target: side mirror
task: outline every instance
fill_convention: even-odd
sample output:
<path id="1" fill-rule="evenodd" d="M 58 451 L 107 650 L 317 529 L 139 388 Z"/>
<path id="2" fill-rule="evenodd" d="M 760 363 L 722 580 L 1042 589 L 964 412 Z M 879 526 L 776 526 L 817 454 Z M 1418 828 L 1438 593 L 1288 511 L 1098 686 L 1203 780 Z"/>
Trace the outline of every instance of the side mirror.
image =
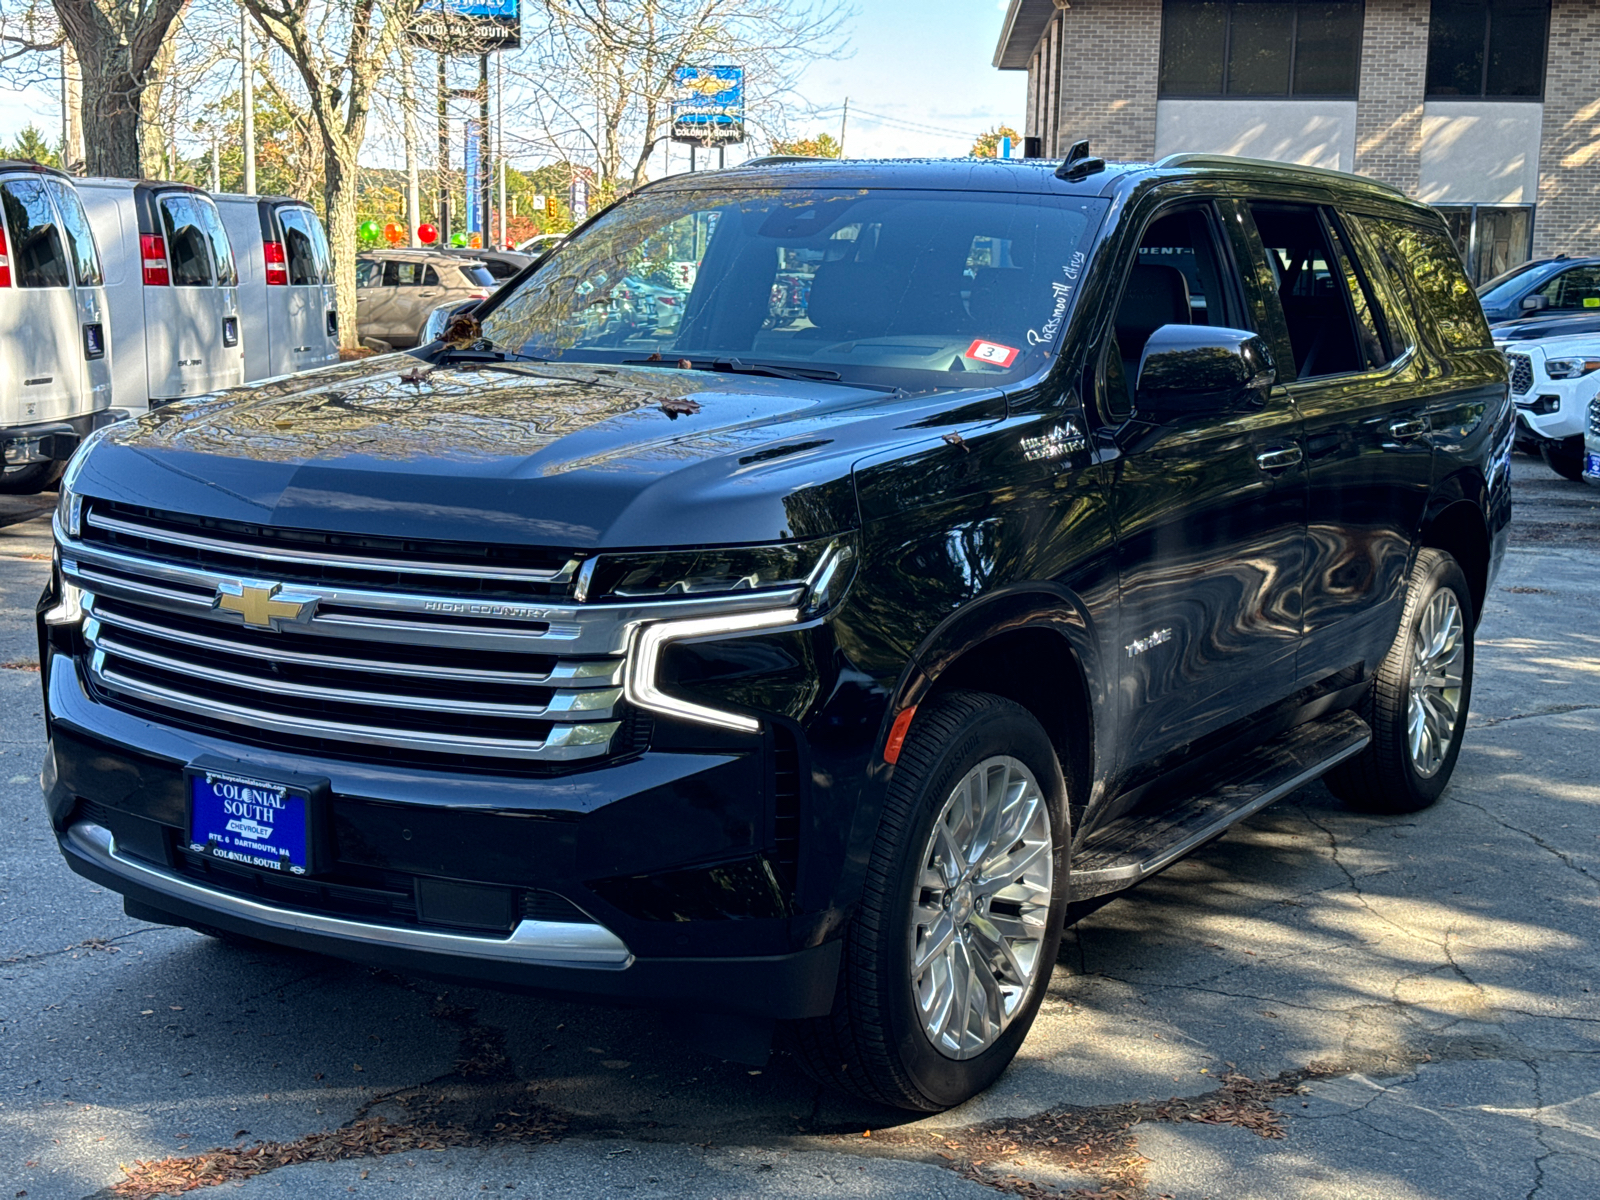
<path id="1" fill-rule="evenodd" d="M 1540 312 L 1549 308 L 1550 304 L 1548 297 L 1538 294 L 1533 294 L 1524 297 L 1521 302 L 1521 309 L 1526 312 Z"/>
<path id="2" fill-rule="evenodd" d="M 1137 380 L 1135 409 L 1139 418 L 1160 423 L 1164 418 L 1192 413 L 1236 411 L 1260 406 L 1277 377 L 1270 349 L 1260 335 L 1244 330 L 1207 326 L 1168 324 L 1153 331 L 1143 351 Z"/>

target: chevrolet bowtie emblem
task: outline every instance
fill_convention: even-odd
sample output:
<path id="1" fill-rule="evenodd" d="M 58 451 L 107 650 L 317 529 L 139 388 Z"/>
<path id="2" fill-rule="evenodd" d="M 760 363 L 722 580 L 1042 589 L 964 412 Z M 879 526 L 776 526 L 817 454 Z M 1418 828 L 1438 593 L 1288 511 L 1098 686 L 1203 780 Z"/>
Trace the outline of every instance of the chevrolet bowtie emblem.
<path id="1" fill-rule="evenodd" d="M 242 580 L 220 582 L 214 603 L 217 608 L 239 614 L 245 624 L 260 628 L 280 629 L 284 622 L 300 622 L 309 619 L 316 606 L 318 597 L 312 595 L 282 592 L 282 584 Z"/>

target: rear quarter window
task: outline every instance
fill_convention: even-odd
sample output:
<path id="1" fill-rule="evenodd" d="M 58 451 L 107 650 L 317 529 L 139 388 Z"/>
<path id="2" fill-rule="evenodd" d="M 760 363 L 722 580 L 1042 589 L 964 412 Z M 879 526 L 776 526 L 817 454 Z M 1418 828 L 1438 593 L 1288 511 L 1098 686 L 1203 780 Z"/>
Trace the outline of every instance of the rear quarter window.
<path id="1" fill-rule="evenodd" d="M 1491 348 L 1492 337 L 1479 300 L 1469 282 L 1456 247 L 1443 230 L 1390 218 L 1367 218 L 1368 225 L 1391 253 L 1384 256 L 1390 271 L 1400 264 L 1420 309 L 1419 320 L 1436 330 L 1443 347 L 1453 352 Z"/>
<path id="2" fill-rule="evenodd" d="M 459 267 L 461 273 L 467 283 L 472 286 L 493 286 L 495 282 L 494 277 L 486 266 L 478 264 Z"/>

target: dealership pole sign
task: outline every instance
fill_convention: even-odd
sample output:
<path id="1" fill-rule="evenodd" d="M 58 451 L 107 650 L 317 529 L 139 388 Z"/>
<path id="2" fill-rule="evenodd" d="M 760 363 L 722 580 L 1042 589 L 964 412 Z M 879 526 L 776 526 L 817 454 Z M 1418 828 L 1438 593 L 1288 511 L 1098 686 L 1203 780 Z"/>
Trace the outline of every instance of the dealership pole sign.
<path id="1" fill-rule="evenodd" d="M 480 55 L 502 50 L 517 49 L 520 45 L 520 0 L 423 0 L 409 27 L 409 37 L 416 44 L 441 53 Z"/>
<path id="2" fill-rule="evenodd" d="M 674 71 L 671 133 L 672 141 L 701 146 L 736 144 L 744 142 L 744 67 L 723 65 L 706 67 L 679 67 Z"/>

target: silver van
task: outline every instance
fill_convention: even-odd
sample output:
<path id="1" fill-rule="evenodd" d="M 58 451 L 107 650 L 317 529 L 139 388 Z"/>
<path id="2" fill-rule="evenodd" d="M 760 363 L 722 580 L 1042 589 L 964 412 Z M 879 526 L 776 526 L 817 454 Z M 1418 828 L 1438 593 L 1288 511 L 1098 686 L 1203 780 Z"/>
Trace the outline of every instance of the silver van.
<path id="1" fill-rule="evenodd" d="M 4 461 L 0 493 L 33 493 L 54 485 L 78 441 L 95 427 L 123 414 L 112 414 L 111 361 L 101 258 L 73 181 L 64 173 L 29 162 L 0 161 L 0 444 Z"/>
<path id="2" fill-rule="evenodd" d="M 75 181 L 103 255 L 112 339 L 113 385 L 118 405 L 136 414 L 154 405 L 243 384 L 245 377 L 236 269 L 231 246 L 215 203 L 203 190 L 181 183 L 101 178 Z"/>
<path id="3" fill-rule="evenodd" d="M 330 250 L 320 218 L 304 201 L 287 197 L 218 193 L 212 194 L 234 250 L 238 279 L 245 377 L 249 383 L 339 362 L 338 318 Z"/>

